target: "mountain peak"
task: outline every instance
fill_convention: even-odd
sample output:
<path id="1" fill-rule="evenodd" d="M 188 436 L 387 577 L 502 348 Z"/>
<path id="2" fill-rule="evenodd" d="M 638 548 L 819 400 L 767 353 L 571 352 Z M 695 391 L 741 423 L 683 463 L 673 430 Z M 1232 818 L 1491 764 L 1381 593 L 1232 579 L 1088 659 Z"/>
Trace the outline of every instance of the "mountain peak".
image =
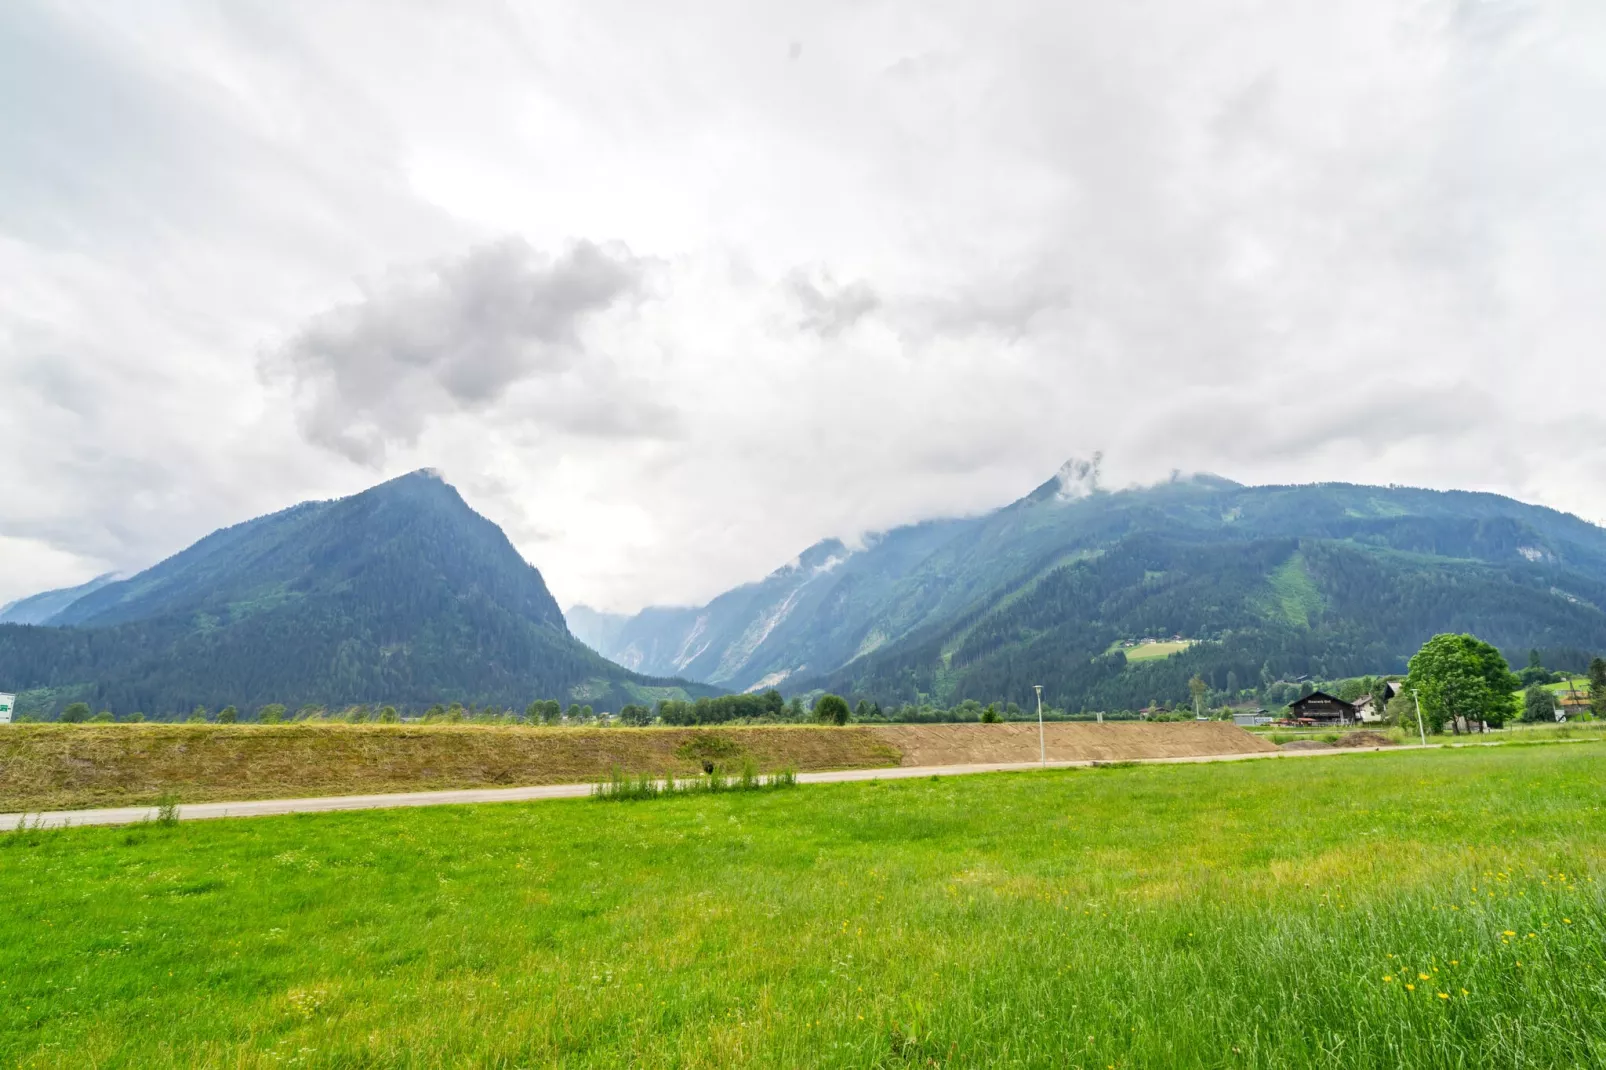
<path id="1" fill-rule="evenodd" d="M 1101 490 L 1100 473 L 1103 456 L 1102 451 L 1096 451 L 1090 459 L 1073 457 L 1064 462 L 1053 477 L 1036 488 L 1025 500 L 1033 502 L 1052 501 L 1068 502 L 1088 498 Z"/>

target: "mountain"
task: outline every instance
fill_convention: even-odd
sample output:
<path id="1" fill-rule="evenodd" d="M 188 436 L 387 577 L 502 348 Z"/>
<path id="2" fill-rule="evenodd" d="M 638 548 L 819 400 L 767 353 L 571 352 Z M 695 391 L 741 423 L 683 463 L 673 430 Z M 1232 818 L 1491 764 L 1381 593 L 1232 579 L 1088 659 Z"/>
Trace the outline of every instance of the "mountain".
<path id="1" fill-rule="evenodd" d="M 615 626 L 601 652 L 645 672 L 675 671 L 740 690 L 778 682 L 790 693 L 825 688 L 882 703 L 1027 700 L 1032 684 L 1043 683 L 1045 701 L 1069 708 L 1129 708 L 1187 697 L 1187 680 L 1197 672 L 1219 690 L 1275 679 L 1398 671 L 1423 640 L 1442 630 L 1473 631 L 1506 650 L 1606 647 L 1606 530 L 1568 515 L 1490 494 L 1334 484 L 1248 487 L 1212 475 L 1178 478 L 1158 486 L 1111 491 L 1098 487 L 1096 466 L 1074 461 L 1028 495 L 983 517 L 929 522 L 871 537 L 856 551 L 830 540 L 762 581 L 739 588 L 698 609 L 651 609 Z M 1173 637 L 1198 642 L 1169 658 L 1128 658 L 1122 643 Z"/>
<path id="2" fill-rule="evenodd" d="M 118 579 L 118 573 L 113 572 L 104 574 L 76 587 L 47 591 L 17 600 L 0 607 L 0 624 L 41 624 L 47 622 L 78 599 L 101 588 Z"/>
<path id="3" fill-rule="evenodd" d="M 642 676 L 610 663 L 572 637 L 539 572 L 523 560 L 498 527 L 469 508 L 453 487 L 423 470 L 342 499 L 307 503 L 215 532 L 180 553 L 129 579 L 107 584 L 72 601 L 42 626 L 0 625 L 0 681 L 22 694 L 19 710 L 82 698 L 98 708 L 172 715 L 195 706 L 385 703 L 416 707 L 452 700 L 517 706 L 542 698 L 581 701 L 612 710 L 629 701 L 712 693 L 714 689 Z"/>

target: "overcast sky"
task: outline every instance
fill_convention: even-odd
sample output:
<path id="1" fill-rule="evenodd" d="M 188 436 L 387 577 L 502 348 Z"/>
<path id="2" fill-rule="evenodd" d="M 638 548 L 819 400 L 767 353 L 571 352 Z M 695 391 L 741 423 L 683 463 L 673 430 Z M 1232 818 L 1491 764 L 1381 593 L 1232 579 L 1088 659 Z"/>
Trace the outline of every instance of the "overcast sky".
<path id="1" fill-rule="evenodd" d="M 559 601 L 619 609 L 699 599 L 771 570 L 817 539 L 1000 505 L 1045 479 L 1068 457 L 1103 449 L 1115 483 L 1203 469 L 1248 482 L 1360 481 L 1488 489 L 1606 520 L 1606 5 L 1596 0 L 1109 0 L 663 3 L 640 0 L 43 3 L 7 0 L 0 21 L 0 600 L 154 562 L 215 528 L 309 498 L 338 496 L 418 467 L 436 466 L 540 568 Z"/>

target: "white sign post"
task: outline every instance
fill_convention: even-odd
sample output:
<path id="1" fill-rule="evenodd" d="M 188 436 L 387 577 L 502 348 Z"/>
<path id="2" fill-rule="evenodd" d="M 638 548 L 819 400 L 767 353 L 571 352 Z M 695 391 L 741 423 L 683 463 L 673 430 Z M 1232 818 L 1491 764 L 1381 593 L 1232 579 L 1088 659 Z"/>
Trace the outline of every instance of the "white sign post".
<path id="1" fill-rule="evenodd" d="M 11 723 L 12 719 L 15 700 L 15 695 L 0 693 L 0 724 L 6 724 Z"/>

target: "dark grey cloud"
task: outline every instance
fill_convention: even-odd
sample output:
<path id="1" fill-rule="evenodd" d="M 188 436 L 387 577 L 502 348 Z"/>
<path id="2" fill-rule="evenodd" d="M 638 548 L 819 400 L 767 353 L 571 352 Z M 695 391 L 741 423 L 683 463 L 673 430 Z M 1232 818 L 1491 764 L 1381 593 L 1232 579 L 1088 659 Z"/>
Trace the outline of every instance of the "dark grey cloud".
<path id="1" fill-rule="evenodd" d="M 262 361 L 265 376 L 290 378 L 298 401 L 300 425 L 311 440 L 363 464 L 379 464 L 391 442 L 415 442 L 427 419 L 440 412 L 483 410 L 501 400 L 516 383 L 546 381 L 549 389 L 534 398 L 534 410 L 572 431 L 609 436 L 662 432 L 668 413 L 619 389 L 605 353 L 588 352 L 583 337 L 587 321 L 619 306 L 628 306 L 642 297 L 652 262 L 636 257 L 624 245 L 578 242 L 554 257 L 538 251 L 522 238 L 509 237 L 424 269 L 390 276 L 357 301 L 321 313 Z M 572 374 L 599 390 L 576 390 L 560 382 Z"/>

